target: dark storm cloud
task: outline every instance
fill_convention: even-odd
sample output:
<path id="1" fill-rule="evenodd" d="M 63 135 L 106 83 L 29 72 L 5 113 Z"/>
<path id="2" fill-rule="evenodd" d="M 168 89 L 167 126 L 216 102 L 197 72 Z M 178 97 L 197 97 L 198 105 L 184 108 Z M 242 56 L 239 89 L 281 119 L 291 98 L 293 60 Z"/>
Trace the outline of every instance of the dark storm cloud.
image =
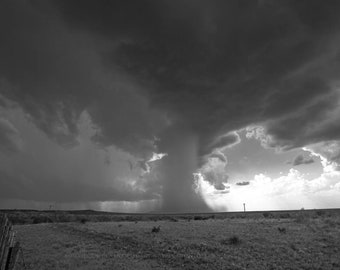
<path id="1" fill-rule="evenodd" d="M 77 125 L 81 112 L 87 109 L 98 128 L 98 134 L 93 139 L 104 145 L 110 145 L 114 141 L 116 145 L 133 153 L 137 154 L 154 148 L 152 141 L 154 133 L 154 126 L 158 125 L 160 117 L 149 108 L 148 102 L 138 91 L 140 87 L 113 70 L 104 70 L 101 66 L 99 56 L 101 46 L 106 47 L 99 41 L 95 41 L 93 37 L 82 33 L 69 31 L 59 17 L 58 12 L 50 3 L 35 1 L 2 1 L 0 12 L 0 31 L 2 38 L 0 49 L 1 62 L 0 67 L 1 78 L 7 80 L 12 87 L 1 88 L 2 94 L 18 103 L 29 115 L 32 121 L 52 139 L 62 145 L 67 146 L 77 145 L 77 136 L 79 132 Z"/>
<path id="2" fill-rule="evenodd" d="M 176 125 L 180 128 L 189 128 L 199 135 L 202 150 L 229 131 L 235 130 L 254 123 L 262 123 L 272 119 L 276 121 L 268 123 L 268 132 L 281 140 L 280 126 L 294 127 L 302 145 L 304 140 L 319 140 L 308 137 L 304 132 L 309 124 L 329 110 L 334 104 L 335 93 L 331 83 L 335 80 L 339 21 L 336 10 L 340 10 L 338 2 L 302 1 L 208 1 L 100 1 L 95 4 L 91 1 L 57 1 L 47 4 L 41 1 L 26 2 L 4 1 L 2 5 L 2 31 L 4 41 L 1 46 L 2 63 L 0 69 L 2 75 L 19 88 L 7 95 L 18 101 L 30 114 L 37 125 L 58 142 L 67 144 L 74 143 L 77 132 L 76 122 L 80 112 L 85 109 L 89 110 L 91 116 L 103 133 L 95 139 L 106 144 L 113 143 L 132 152 L 138 149 L 142 152 L 153 147 L 152 138 L 161 128 L 160 119 L 150 106 L 167 115 L 168 125 Z M 103 73 L 119 74 L 134 82 L 128 85 L 116 76 L 112 76 L 107 84 L 98 82 L 104 78 Z M 315 109 L 311 116 L 301 112 L 314 105 Z M 230 142 L 221 140 L 216 144 L 221 147 Z M 324 101 L 324 107 L 315 105 L 319 100 Z M 295 145 L 292 135 L 286 140 Z M 340 134 L 333 128 L 333 138 Z M 122 114 L 126 117 L 124 124 L 120 119 Z M 326 134 L 314 134 L 325 138 Z M 301 126 L 297 122 L 308 123 Z"/>
<path id="3" fill-rule="evenodd" d="M 102 55 L 104 64 L 109 68 L 116 65 L 147 87 L 146 95 L 154 106 L 168 112 L 171 121 L 178 122 L 199 134 L 202 154 L 208 145 L 227 132 L 255 123 L 262 123 L 269 126 L 267 132 L 286 147 L 300 146 L 310 141 L 318 141 L 332 131 L 330 138 L 339 136 L 338 128 L 330 127 L 323 131 L 310 135 L 306 132 L 309 126 L 314 124 L 336 105 L 338 94 L 331 85 L 336 78 L 338 67 L 338 49 L 339 3 L 334 0 L 326 3 L 319 1 L 211 1 L 186 1 L 100 2 L 95 8 L 91 1 L 82 2 L 81 9 L 75 1 L 56 1 L 64 17 L 74 29 L 82 29 L 117 42 L 115 47 L 109 52 Z M 290 134 L 289 138 L 285 138 L 285 132 Z M 224 146 L 221 139 L 219 146 Z M 313 109 L 310 113 L 304 112 Z"/>
<path id="4" fill-rule="evenodd" d="M 87 111 L 98 131 L 92 139 L 103 146 L 114 145 L 140 158 L 149 159 L 152 151 L 169 152 L 175 144 L 167 134 L 190 134 L 197 142 L 197 159 L 204 157 L 219 149 L 237 142 L 237 136 L 227 135 L 234 131 L 252 125 L 264 126 L 264 136 L 268 136 L 268 146 L 289 149 L 325 140 L 335 140 L 340 138 L 339 114 L 333 112 L 338 108 L 339 94 L 337 82 L 339 73 L 340 1 L 192 1 L 47 1 L 4 1 L 0 2 L 0 32 L 2 39 L 0 46 L 0 76 L 8 82 L 11 88 L 1 89 L 1 94 L 18 103 L 34 123 L 52 139 L 65 147 L 76 145 L 79 132 L 77 125 L 80 113 Z M 198 162 L 195 166 L 190 163 L 191 171 L 202 165 Z M 165 167 L 168 172 L 177 169 Z M 178 141 L 182 136 L 174 136 Z"/>
<path id="5" fill-rule="evenodd" d="M 304 156 L 302 154 L 297 156 L 296 156 L 292 163 L 294 167 L 295 166 L 296 166 L 304 164 L 309 164 L 314 163 L 314 159 L 313 158 Z"/>
<path id="6" fill-rule="evenodd" d="M 250 184 L 250 182 L 248 181 L 245 181 L 241 182 L 237 182 L 236 185 L 241 186 L 245 186 Z"/>
<path id="7" fill-rule="evenodd" d="M 222 191 L 227 190 L 226 186 L 222 183 L 218 183 L 214 185 L 214 188 L 217 190 Z"/>

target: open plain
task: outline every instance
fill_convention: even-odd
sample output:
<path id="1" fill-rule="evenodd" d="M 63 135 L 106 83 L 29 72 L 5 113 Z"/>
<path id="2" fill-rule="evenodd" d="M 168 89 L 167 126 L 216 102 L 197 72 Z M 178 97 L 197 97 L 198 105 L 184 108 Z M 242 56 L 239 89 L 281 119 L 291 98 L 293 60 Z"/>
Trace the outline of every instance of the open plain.
<path id="1" fill-rule="evenodd" d="M 23 249 L 23 257 L 20 261 L 21 269 L 179 269 L 340 269 L 340 218 L 339 211 L 310 211 L 305 210 L 292 212 L 274 212 L 209 214 L 193 215 L 154 215 L 110 216 L 115 221 L 97 222 L 92 222 L 89 214 L 87 221 L 83 216 L 80 221 L 17 225 L 13 226 Z M 41 218 L 45 213 L 39 213 Z"/>

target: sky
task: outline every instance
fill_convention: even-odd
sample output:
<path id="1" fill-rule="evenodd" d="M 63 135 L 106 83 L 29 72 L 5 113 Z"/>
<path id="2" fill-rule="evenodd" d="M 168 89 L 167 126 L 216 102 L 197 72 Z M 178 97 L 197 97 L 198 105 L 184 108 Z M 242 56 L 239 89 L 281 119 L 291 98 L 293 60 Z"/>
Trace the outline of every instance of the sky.
<path id="1" fill-rule="evenodd" d="M 49 0 L 2 0 L 0 7 L 0 208 L 53 209 L 87 209 L 124 212 L 187 212 L 242 211 L 244 203 L 248 211 L 329 208 L 340 208 L 340 30 L 340 1 L 304 0 L 240 0 L 221 1 L 185 0 L 101 1 Z"/>

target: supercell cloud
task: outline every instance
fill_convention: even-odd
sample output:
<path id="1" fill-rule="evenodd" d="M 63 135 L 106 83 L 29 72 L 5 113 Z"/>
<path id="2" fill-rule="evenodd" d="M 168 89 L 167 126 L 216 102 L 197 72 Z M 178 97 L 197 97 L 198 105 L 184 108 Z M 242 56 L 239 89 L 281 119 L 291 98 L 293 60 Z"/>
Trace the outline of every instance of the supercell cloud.
<path id="1" fill-rule="evenodd" d="M 252 133 L 263 145 L 283 151 L 318 144 L 316 151 L 335 164 L 339 161 L 337 152 L 329 153 L 327 143 L 340 141 L 339 81 L 340 5 L 338 1 L 172 1 L 29 1 L 5 1 L 0 2 L 0 32 L 2 39 L 0 46 L 0 105 L 3 111 L 8 109 L 7 100 L 25 115 L 26 119 L 58 146 L 69 152 L 82 145 L 79 123 L 82 115 L 87 114 L 94 131 L 89 138 L 100 150 L 112 147 L 136 160 L 125 165 L 132 170 L 135 163 L 145 168 L 138 175 L 144 185 L 134 200 L 162 197 L 165 211 L 206 211 L 207 207 L 201 197 L 194 192 L 194 173 L 200 171 L 218 190 L 225 189 L 227 159 L 221 151 L 240 142 L 237 130 L 252 127 Z M 0 120 L 0 149 L 4 153 L 21 151 L 21 139 L 16 127 L 3 116 Z M 124 192 L 105 190 L 103 200 L 124 200 Z M 147 168 L 155 153 L 167 153 L 159 161 L 159 168 Z M 2 191 L 10 181 L 12 186 L 25 180 L 6 173 L 8 181 L 1 182 Z M 101 188 L 96 197 L 84 192 L 82 200 L 100 200 Z"/>

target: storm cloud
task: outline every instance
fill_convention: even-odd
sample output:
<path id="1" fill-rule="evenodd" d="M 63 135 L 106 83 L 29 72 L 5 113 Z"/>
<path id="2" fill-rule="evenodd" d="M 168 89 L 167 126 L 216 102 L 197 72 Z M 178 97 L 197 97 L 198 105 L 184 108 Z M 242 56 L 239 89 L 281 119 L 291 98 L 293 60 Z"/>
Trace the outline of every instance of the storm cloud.
<path id="1" fill-rule="evenodd" d="M 246 186 L 250 184 L 250 182 L 248 181 L 245 181 L 241 182 L 237 182 L 236 185 L 241 186 Z"/>
<path id="2" fill-rule="evenodd" d="M 340 3 L 336 1 L 171 1 L 57 1 L 4 1 L 0 2 L 0 32 L 2 39 L 0 46 L 0 76 L 7 84 L 0 89 L 2 95 L 13 102 L 27 114 L 27 118 L 53 141 L 67 149 L 79 145 L 79 120 L 82 113 L 87 112 L 96 131 L 90 139 L 100 147 L 114 146 L 143 161 L 149 160 L 155 152 L 169 153 L 163 160 L 163 184 L 166 209 L 177 211 L 181 206 L 171 207 L 173 195 L 185 187 L 176 200 L 184 203 L 188 193 L 194 209 L 207 209 L 192 192 L 193 173 L 207 164 L 210 156 L 224 162 L 219 150 L 236 144 L 241 140 L 235 131 L 251 126 L 261 129 L 256 135 L 266 147 L 273 147 L 283 151 L 318 143 L 340 139 L 339 98 L 339 73 Z M 7 123 L 7 129 L 1 127 L 1 140 L 5 141 L 11 129 Z M 188 156 L 182 150 L 184 140 L 188 143 Z M 224 179 L 216 184 L 220 189 Z M 191 160 L 184 165 L 184 157 Z"/>

